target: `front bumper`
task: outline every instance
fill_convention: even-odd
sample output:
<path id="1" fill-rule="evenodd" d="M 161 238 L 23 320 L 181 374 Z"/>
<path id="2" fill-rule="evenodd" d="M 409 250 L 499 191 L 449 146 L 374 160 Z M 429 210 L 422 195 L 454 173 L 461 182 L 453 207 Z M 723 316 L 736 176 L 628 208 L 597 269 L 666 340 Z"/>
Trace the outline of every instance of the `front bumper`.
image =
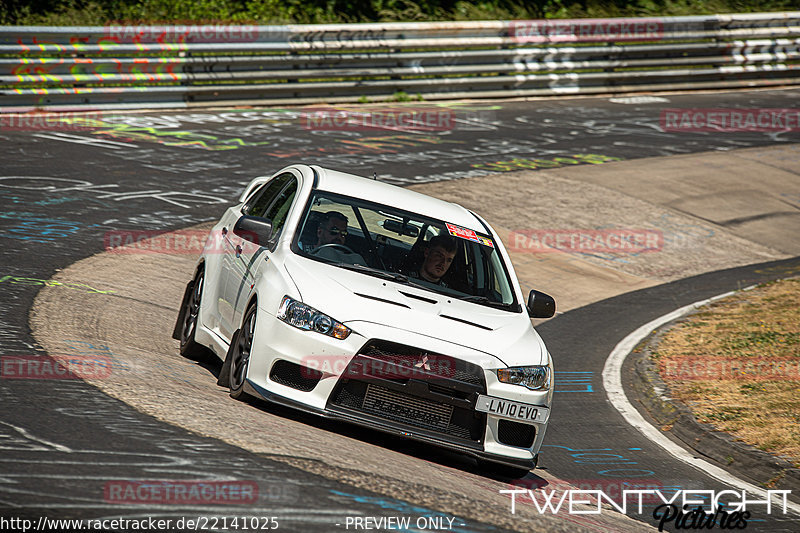
<path id="1" fill-rule="evenodd" d="M 409 374 L 412 365 L 393 362 L 385 356 L 393 349 L 370 351 L 366 348 L 379 342 L 391 348 L 404 347 L 408 350 L 402 355 L 432 353 L 408 346 L 434 346 L 439 351 L 448 348 L 448 344 L 381 326 L 377 332 L 383 340 L 378 341 L 360 336 L 361 328 L 342 341 L 299 330 L 259 312 L 265 323 L 258 326 L 254 344 L 261 348 L 251 357 L 246 391 L 267 400 L 328 418 L 349 422 L 398 436 L 428 443 L 487 460 L 519 468 L 534 468 L 548 423 L 523 424 L 475 410 L 478 395 L 486 395 L 536 406 L 550 408 L 551 391 L 531 391 L 523 387 L 501 383 L 485 363 L 493 360 L 482 354 L 480 359 L 473 353 L 466 359 L 450 357 L 451 366 L 449 374 L 443 375 L 417 368 Z M 320 357 L 343 362 L 334 373 L 320 371 L 318 379 L 306 387 L 275 375 L 276 362 L 287 368 L 287 362 L 297 368 L 308 368 L 309 359 L 319 362 Z M 352 366 L 360 360 L 389 373 L 365 376 L 362 371 L 353 371 Z M 259 342 L 262 332 L 269 342 Z M 452 351 L 464 351 L 450 345 Z"/>
<path id="2" fill-rule="evenodd" d="M 245 385 L 245 391 L 249 394 L 280 405 L 323 417 L 328 419 L 351 423 L 400 437 L 426 443 L 465 454 L 477 458 L 517 468 L 534 469 L 538 462 L 538 453 L 532 454 L 530 458 L 520 458 L 494 454 L 483 450 L 450 442 L 439 437 L 432 437 L 420 432 L 411 432 L 407 431 L 399 425 L 382 420 L 370 418 L 349 413 L 316 408 L 269 391 L 248 380 Z M 544 432 L 542 427 L 542 437 Z"/>

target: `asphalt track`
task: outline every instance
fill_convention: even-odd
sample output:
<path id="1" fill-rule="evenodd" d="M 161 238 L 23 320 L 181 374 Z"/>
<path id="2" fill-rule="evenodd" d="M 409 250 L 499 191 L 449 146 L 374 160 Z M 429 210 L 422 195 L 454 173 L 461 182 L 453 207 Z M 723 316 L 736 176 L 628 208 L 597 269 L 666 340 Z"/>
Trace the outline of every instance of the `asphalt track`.
<path id="1" fill-rule="evenodd" d="M 667 96 L 668 101 L 626 104 L 594 99 L 463 105 L 447 108 L 455 112 L 455 129 L 443 131 L 327 131 L 306 128 L 296 111 L 267 111 L 124 114 L 90 130 L 1 131 L 3 167 L 0 179 L 2 288 L 0 334 L 4 356 L 43 353 L 29 333 L 28 314 L 37 291 L 58 270 L 104 249 L 103 234 L 113 230 L 171 230 L 215 219 L 247 180 L 292 162 L 307 161 L 407 184 L 483 175 L 564 161 L 576 154 L 593 154 L 614 160 L 798 142 L 798 133 L 739 133 L 727 135 L 668 133 L 657 128 L 663 107 L 792 107 L 800 91 L 765 92 Z M 198 511 L 167 506 L 156 509 L 110 504 L 102 493 L 109 479 L 200 479 L 255 479 L 261 489 L 258 505 L 222 507 L 281 518 L 286 528 L 329 530 L 347 515 L 424 514 L 427 508 L 338 483 L 270 459 L 158 422 L 78 381 L 2 379 L 0 498 L 0 516 L 101 516 L 138 515 L 187 516 Z M 714 488 L 714 482 L 673 462 L 634 434 L 620 438 L 627 428 L 607 404 L 598 383 L 587 382 L 576 373 L 587 372 L 597 380 L 604 356 L 633 327 L 682 304 L 729 290 L 752 278 L 780 277 L 793 270 L 757 268 L 768 274 L 749 269 L 713 274 L 623 296 L 561 315 L 539 328 L 552 352 L 575 355 L 559 360 L 559 371 L 573 372 L 571 385 L 587 392 L 562 392 L 548 437 L 542 465 L 560 479 L 593 480 L 613 466 L 628 479 L 648 479 L 665 487 Z M 771 520 L 750 525 L 765 530 L 797 530 L 797 521 Z M 492 526 L 465 519 L 465 530 L 489 530 Z M 436 457 L 450 468 L 468 468 L 451 459 Z M 87 279 L 83 292 L 104 289 Z M 401 447 L 403 453 L 426 453 Z M 135 331 L 136 324 L 119 324 Z"/>

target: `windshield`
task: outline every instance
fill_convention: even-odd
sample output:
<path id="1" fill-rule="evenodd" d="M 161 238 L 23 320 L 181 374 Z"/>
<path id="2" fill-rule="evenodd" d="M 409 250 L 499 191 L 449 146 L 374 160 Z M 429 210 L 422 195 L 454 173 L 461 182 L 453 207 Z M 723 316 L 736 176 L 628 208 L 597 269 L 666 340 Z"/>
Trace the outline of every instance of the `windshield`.
<path id="1" fill-rule="evenodd" d="M 516 311 L 518 307 L 509 279 L 508 273 L 491 237 L 457 225 L 411 213 L 388 206 L 317 190 L 312 196 L 295 237 L 293 249 L 302 256 L 365 274 L 419 287 L 482 305 Z"/>

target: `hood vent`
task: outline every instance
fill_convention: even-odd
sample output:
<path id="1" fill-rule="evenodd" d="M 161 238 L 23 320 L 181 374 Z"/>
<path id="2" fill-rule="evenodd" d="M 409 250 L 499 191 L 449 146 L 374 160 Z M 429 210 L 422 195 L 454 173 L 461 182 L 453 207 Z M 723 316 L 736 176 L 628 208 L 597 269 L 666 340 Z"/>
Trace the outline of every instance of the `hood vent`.
<path id="1" fill-rule="evenodd" d="M 393 305 L 398 306 L 405 308 L 410 309 L 411 307 L 405 304 L 382 298 L 370 295 L 359 293 L 354 293 L 354 294 L 363 298 L 374 300 Z"/>
<path id="2" fill-rule="evenodd" d="M 397 291 L 399 292 L 405 296 L 411 298 L 415 299 L 431 304 L 437 304 L 438 302 L 439 301 L 435 300 L 418 295 L 415 294 L 402 291 Z"/>
<path id="3" fill-rule="evenodd" d="M 493 329 L 489 327 L 479 324 L 463 319 L 443 314 L 439 314 L 440 317 L 456 321 L 462 323 L 470 325 L 481 329 L 489 331 L 493 331 Z"/>

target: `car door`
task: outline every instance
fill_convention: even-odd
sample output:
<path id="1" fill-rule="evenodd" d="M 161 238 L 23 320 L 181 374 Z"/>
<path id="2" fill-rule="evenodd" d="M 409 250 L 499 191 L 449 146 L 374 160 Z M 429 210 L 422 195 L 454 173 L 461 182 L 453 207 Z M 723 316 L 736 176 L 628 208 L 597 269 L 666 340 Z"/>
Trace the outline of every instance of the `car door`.
<path id="1" fill-rule="evenodd" d="M 206 325 L 218 334 L 230 340 L 231 321 L 233 315 L 232 302 L 228 301 L 227 286 L 232 270 L 231 265 L 232 251 L 235 246 L 231 240 L 232 230 L 236 222 L 241 217 L 241 206 L 237 205 L 226 210 L 219 223 L 216 230 L 212 232 L 206 245 L 206 278 L 204 290 L 204 297 L 211 305 L 211 314 Z"/>
<path id="2" fill-rule="evenodd" d="M 272 236 L 267 243 L 257 243 L 229 232 L 229 239 L 231 243 L 229 266 L 231 271 L 226 288 L 226 297 L 231 304 L 229 321 L 232 329 L 238 328 L 254 285 L 259 265 L 269 260 L 276 247 L 298 189 L 298 180 L 293 174 L 284 173 L 262 186 L 263 190 L 253 196 L 253 201 L 243 208 L 242 214 L 266 219 L 272 223 Z"/>

